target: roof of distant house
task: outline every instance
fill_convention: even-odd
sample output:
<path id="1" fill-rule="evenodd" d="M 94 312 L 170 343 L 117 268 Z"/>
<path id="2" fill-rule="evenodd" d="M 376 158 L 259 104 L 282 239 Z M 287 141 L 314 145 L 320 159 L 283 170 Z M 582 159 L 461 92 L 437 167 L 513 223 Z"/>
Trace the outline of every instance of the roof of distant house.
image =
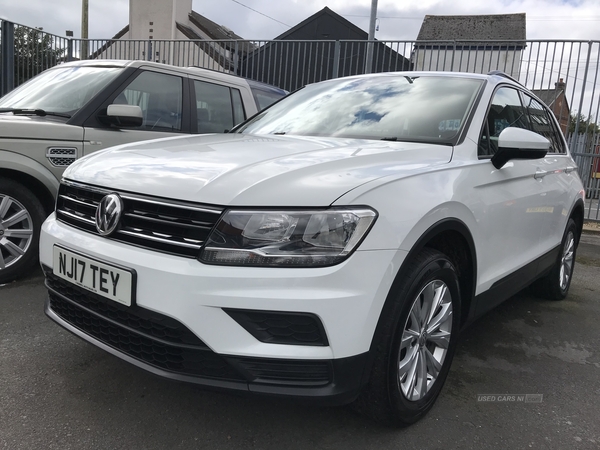
<path id="1" fill-rule="evenodd" d="M 298 36 L 303 39 L 332 39 L 336 40 L 343 39 L 357 39 L 366 40 L 369 34 L 337 13 L 326 6 L 322 9 L 304 20 L 280 35 L 274 38 L 274 40 L 284 40 L 287 38 L 298 38 Z M 323 30 L 317 31 L 313 24 L 317 22 L 325 16 L 328 16 L 341 26 L 335 30 L 328 30 L 328 32 L 335 31 L 339 32 L 340 30 L 344 31 L 343 35 L 322 34 Z"/>
<path id="2" fill-rule="evenodd" d="M 199 29 L 208 35 L 210 39 L 217 40 L 243 40 L 243 38 L 236 34 L 231 30 L 214 22 L 207 18 L 193 11 L 188 16 L 190 22 Z M 186 24 L 176 23 L 177 26 L 180 31 L 190 39 L 204 39 L 199 34 Z M 111 39 L 119 39 L 125 35 L 129 30 L 129 25 L 127 25 Z"/>
<path id="3" fill-rule="evenodd" d="M 533 93 L 548 106 L 552 108 L 557 99 L 564 93 L 566 85 L 561 77 L 559 82 L 554 84 L 556 88 L 531 90 L 532 94 Z M 567 109 L 568 107 L 568 101 L 567 103 Z M 565 101 L 567 100 L 565 97 Z"/>
<path id="4" fill-rule="evenodd" d="M 199 14 L 192 10 L 188 15 L 189 22 L 186 24 L 176 22 L 176 27 L 184 36 L 193 41 L 199 41 L 206 40 L 198 31 L 202 32 L 212 40 L 223 40 L 228 41 L 244 39 L 227 28 L 218 24 Z M 129 32 L 131 26 L 127 25 L 122 29 L 109 41 L 91 55 L 92 58 L 96 58 L 100 54 L 108 49 L 113 44 L 112 40 L 119 40 Z M 212 47 L 202 47 L 211 57 L 227 68 L 230 63 L 226 58 Z M 244 53 L 255 48 L 254 44 L 248 44 L 243 51 Z M 222 42 L 221 46 L 231 50 L 230 42 Z M 196 42 L 196 46 L 201 43 Z"/>
<path id="5" fill-rule="evenodd" d="M 516 14 L 486 15 L 462 15 L 442 16 L 426 15 L 420 29 L 417 40 L 422 41 L 456 40 L 503 41 L 526 40 L 526 14 L 521 12 Z"/>
<path id="6" fill-rule="evenodd" d="M 190 22 L 192 22 L 196 26 L 206 33 L 211 38 L 217 40 L 221 39 L 230 40 L 235 39 L 240 40 L 244 39 L 239 36 L 229 29 L 212 21 L 204 16 L 203 16 L 193 11 L 189 15 Z"/>

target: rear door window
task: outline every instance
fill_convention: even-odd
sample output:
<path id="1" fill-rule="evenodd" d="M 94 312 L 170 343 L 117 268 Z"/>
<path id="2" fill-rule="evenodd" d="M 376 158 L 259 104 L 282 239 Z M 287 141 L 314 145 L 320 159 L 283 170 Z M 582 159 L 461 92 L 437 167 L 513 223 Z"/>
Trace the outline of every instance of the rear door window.
<path id="1" fill-rule="evenodd" d="M 245 115 L 240 93 L 238 89 L 212 83 L 196 80 L 194 80 L 194 84 L 197 116 L 197 133 L 222 133 L 233 128 L 233 126 L 245 119 Z"/>
<path id="2" fill-rule="evenodd" d="M 550 111 L 539 102 L 533 98 L 524 94 L 524 97 L 532 128 L 533 131 L 543 136 L 549 140 L 551 144 L 549 152 L 552 153 L 566 153 L 561 134 L 554 120 Z"/>

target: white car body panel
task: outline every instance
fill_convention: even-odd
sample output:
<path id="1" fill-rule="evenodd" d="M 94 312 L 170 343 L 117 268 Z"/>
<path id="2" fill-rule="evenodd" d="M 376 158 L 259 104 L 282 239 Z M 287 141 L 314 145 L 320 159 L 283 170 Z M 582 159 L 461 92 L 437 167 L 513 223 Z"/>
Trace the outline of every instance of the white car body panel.
<path id="1" fill-rule="evenodd" d="M 401 264 L 406 253 L 402 251 L 358 251 L 347 262 L 331 267 L 302 269 L 225 267 L 202 264 L 198 261 L 127 246 L 83 232 L 71 237 L 72 228 L 57 221 L 54 214 L 44 222 L 43 231 L 45 238 L 40 247 L 40 263 L 49 267 L 53 267 L 53 245 L 60 242 L 65 248 L 102 260 L 107 260 L 108 254 L 111 262 L 137 271 L 137 305 L 173 317 L 193 330 L 214 352 L 242 356 L 266 356 L 276 358 L 330 359 L 347 357 L 368 350 L 381 308 L 394 278 L 394 268 Z M 221 309 L 225 307 L 288 311 L 297 311 L 300 303 L 303 311 L 315 313 L 324 323 L 330 344 L 326 347 L 286 345 L 260 343 Z M 361 272 L 361 277 L 347 278 L 349 272 Z"/>
<path id="2" fill-rule="evenodd" d="M 184 136 L 172 139 L 147 142 L 142 146 L 136 144 L 119 146 L 74 163 L 65 173 L 67 180 L 74 177 L 80 182 L 135 192 L 143 186 L 145 194 L 215 205 L 294 206 L 328 206 L 337 198 L 356 186 L 393 174 L 398 177 L 406 174 L 423 172 L 427 167 L 449 163 L 452 153 L 452 146 L 326 138 L 292 137 L 281 136 L 265 137 L 228 134 L 224 135 Z"/>

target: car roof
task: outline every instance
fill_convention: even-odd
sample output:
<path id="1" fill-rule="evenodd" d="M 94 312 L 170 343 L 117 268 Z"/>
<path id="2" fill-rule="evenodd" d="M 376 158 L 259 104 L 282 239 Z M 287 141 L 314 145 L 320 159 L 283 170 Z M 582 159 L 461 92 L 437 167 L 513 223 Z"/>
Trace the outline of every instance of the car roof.
<path id="1" fill-rule="evenodd" d="M 74 61 L 60 64 L 55 68 L 74 67 L 118 67 L 125 68 L 129 67 L 136 68 L 147 68 L 166 69 L 176 71 L 181 73 L 199 75 L 218 80 L 222 80 L 234 84 L 250 84 L 252 80 L 247 79 L 233 74 L 199 67 L 182 67 L 150 61 L 136 60 L 123 60 L 101 59 L 94 60 L 88 60 Z M 262 83 L 252 82 L 262 86 L 274 89 L 278 92 L 286 92 L 274 86 Z"/>

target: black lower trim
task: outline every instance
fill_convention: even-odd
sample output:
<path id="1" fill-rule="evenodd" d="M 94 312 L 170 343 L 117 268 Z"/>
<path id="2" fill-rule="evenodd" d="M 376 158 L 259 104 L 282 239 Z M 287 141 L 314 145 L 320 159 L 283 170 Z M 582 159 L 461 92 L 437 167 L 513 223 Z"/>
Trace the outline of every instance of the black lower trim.
<path id="1" fill-rule="evenodd" d="M 362 378 L 367 358 L 367 353 L 347 358 L 328 360 L 309 360 L 245 357 L 217 354 L 180 323 L 173 319 L 137 306 L 129 308 L 121 306 L 53 276 L 49 268 L 45 267 L 48 292 L 45 311 L 49 318 L 82 339 L 136 366 L 161 377 L 201 385 L 209 388 L 233 390 L 242 392 L 281 396 L 326 405 L 344 404 L 354 400 L 362 387 Z"/>
<path id="2" fill-rule="evenodd" d="M 367 359 L 367 353 L 362 354 L 347 358 L 318 361 L 329 367 L 331 379 L 326 385 L 317 386 L 311 385 L 280 385 L 261 382 L 258 378 L 254 381 L 240 381 L 194 376 L 169 371 L 155 366 L 128 355 L 82 331 L 64 320 L 50 308 L 50 301 L 46 300 L 45 311 L 47 316 L 61 326 L 82 339 L 135 366 L 153 374 L 170 380 L 195 384 L 210 389 L 234 391 L 240 393 L 256 394 L 288 398 L 296 401 L 325 406 L 343 405 L 351 402 L 356 399 L 362 387 L 362 377 Z M 222 357 L 234 366 L 245 360 L 244 362 L 261 361 L 263 358 L 244 358 L 229 356 Z M 272 363 L 276 361 L 284 366 L 286 363 L 299 364 L 311 363 L 305 360 L 283 360 L 263 359 L 263 363 Z"/>
<path id="3" fill-rule="evenodd" d="M 556 262 L 560 252 L 560 246 L 558 246 L 520 269 L 497 281 L 492 285 L 490 289 L 480 294 L 475 297 L 475 315 L 470 318 L 470 322 L 481 316 L 501 303 L 516 294 L 547 273 L 553 266 Z"/>

